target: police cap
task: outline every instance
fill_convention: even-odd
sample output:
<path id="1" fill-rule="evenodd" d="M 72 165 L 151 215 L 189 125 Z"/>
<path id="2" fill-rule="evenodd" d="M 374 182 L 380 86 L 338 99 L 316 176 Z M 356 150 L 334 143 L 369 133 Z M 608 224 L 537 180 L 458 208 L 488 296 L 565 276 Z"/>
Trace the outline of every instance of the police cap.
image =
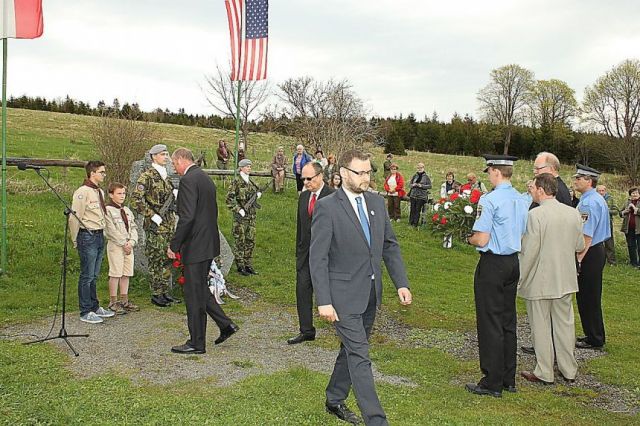
<path id="1" fill-rule="evenodd" d="M 576 173 L 573 177 L 589 176 L 591 177 L 598 178 L 601 174 L 602 173 L 593 168 L 585 166 L 581 164 L 576 164 Z"/>
<path id="2" fill-rule="evenodd" d="M 513 166 L 515 161 L 519 160 L 517 157 L 505 155 L 490 155 L 486 154 L 488 155 L 483 155 L 486 161 L 486 168 L 482 171 L 486 173 L 491 166 Z"/>

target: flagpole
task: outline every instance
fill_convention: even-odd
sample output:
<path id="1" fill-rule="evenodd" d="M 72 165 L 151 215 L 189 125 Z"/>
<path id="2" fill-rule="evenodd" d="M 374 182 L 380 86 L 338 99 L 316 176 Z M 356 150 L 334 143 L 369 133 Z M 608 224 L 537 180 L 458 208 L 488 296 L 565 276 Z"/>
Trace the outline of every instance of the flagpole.
<path id="1" fill-rule="evenodd" d="M 238 166 L 238 154 L 239 142 L 240 120 L 240 108 L 241 110 L 240 104 L 242 80 L 238 80 L 237 102 L 236 107 L 237 105 L 236 114 L 236 122 L 235 145 L 235 151 L 234 155 L 235 159 L 234 170 L 234 178 L 236 177 Z"/>
<path id="2" fill-rule="evenodd" d="M 1 265 L 0 274 L 5 274 L 7 266 L 7 202 L 6 179 L 6 173 L 7 169 L 6 160 L 7 128 L 6 86 L 7 74 L 7 53 L 8 45 L 7 38 L 3 38 L 3 62 L 2 85 L 2 176 L 1 180 L 2 188 L 2 244 Z"/>

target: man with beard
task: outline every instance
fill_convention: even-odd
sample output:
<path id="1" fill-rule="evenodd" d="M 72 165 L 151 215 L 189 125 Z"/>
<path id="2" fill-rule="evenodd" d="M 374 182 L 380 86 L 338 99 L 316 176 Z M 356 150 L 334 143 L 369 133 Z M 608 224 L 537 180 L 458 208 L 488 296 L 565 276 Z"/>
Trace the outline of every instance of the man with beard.
<path id="1" fill-rule="evenodd" d="M 366 425 L 389 425 L 376 392 L 369 355 L 369 339 L 374 321 L 377 307 L 382 302 L 382 276 L 381 263 L 383 259 L 403 305 L 411 304 L 411 295 L 399 245 L 386 212 L 383 198 L 367 191 L 372 170 L 369 157 L 363 152 L 353 150 L 343 153 L 338 164 L 344 186 L 316 203 L 312 221 L 309 261 L 313 286 L 320 316 L 333 323 L 341 342 L 341 346 L 330 381 L 326 389 L 326 410 L 340 419 L 352 423 L 359 422 L 358 417 L 346 407 L 345 401 L 352 386 Z"/>

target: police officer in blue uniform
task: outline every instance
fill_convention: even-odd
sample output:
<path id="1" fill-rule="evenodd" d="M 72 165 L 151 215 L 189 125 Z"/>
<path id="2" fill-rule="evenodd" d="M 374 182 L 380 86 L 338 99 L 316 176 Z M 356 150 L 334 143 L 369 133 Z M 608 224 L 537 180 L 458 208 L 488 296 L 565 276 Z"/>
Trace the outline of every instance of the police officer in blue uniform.
<path id="1" fill-rule="evenodd" d="M 501 397 L 503 389 L 515 393 L 516 355 L 517 342 L 516 335 L 516 293 L 519 276 L 519 266 L 518 253 L 521 248 L 521 237 L 525 233 L 529 203 L 512 186 L 510 181 L 516 157 L 499 155 L 485 155 L 487 167 L 485 170 L 494 189 L 480 198 L 478 209 L 478 216 L 473 227 L 473 234 L 468 237 L 468 243 L 477 247 L 480 257 L 474 276 L 474 286 L 480 365 L 483 376 L 478 384 L 467 384 L 465 389 L 475 394 Z"/>
<path id="2" fill-rule="evenodd" d="M 583 194 L 577 207 L 583 218 L 583 232 L 585 240 L 585 250 L 577 254 L 578 270 L 578 284 L 579 290 L 576 296 L 577 304 L 585 337 L 579 337 L 575 347 L 587 349 L 600 349 L 605 343 L 605 331 L 601 306 L 602 286 L 602 277 L 606 259 L 604 242 L 611 237 L 609 209 L 604 198 L 597 193 L 596 188 L 600 172 L 595 169 L 577 163 L 577 172 L 574 176 L 574 187 Z"/>

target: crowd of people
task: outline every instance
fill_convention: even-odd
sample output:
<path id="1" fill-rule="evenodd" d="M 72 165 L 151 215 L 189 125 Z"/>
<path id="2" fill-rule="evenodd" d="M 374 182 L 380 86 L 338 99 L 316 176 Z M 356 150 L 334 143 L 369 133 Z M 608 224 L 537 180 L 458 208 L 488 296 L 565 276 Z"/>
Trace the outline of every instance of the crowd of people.
<path id="1" fill-rule="evenodd" d="M 533 347 L 521 346 L 522 352 L 536 355 L 536 369 L 519 373 L 527 382 L 554 384 L 554 362 L 564 382 L 574 382 L 578 368 L 573 349 L 601 349 L 606 343 L 602 306 L 602 275 L 607 258 L 605 246 L 612 236 L 611 217 L 614 211 L 605 187 L 598 184 L 600 171 L 578 164 L 571 189 L 561 180 L 557 156 L 543 151 L 534 160 L 533 177 L 522 194 L 510 184 L 517 157 L 486 155 L 486 183 L 470 172 L 463 184 L 449 171 L 440 187 L 440 197 L 473 190 L 482 192 L 473 229 L 466 239 L 481 254 L 473 277 L 481 379 L 465 386 L 473 394 L 501 397 L 503 392 L 516 392 L 516 295 L 525 300 Z M 409 180 L 404 179 L 390 153 L 383 164 L 386 201 L 372 189 L 376 168 L 370 154 L 355 150 L 343 153 L 339 159 L 318 150 L 312 158 L 300 144 L 293 155 L 291 166 L 298 188 L 296 243 L 296 301 L 300 331 L 286 342 L 291 345 L 314 340 L 313 295 L 320 317 L 331 322 L 342 344 L 326 392 L 326 412 L 353 424 L 360 418 L 344 404 L 351 387 L 366 425 L 387 425 L 386 416 L 376 393 L 369 355 L 369 340 L 382 290 L 381 264 L 383 259 L 402 305 L 412 304 L 409 282 L 391 222 L 400 220 L 400 201 L 407 195 L 410 203 L 409 223 L 417 227 L 433 186 L 422 162 Z M 184 268 L 184 295 L 190 339 L 170 349 L 177 354 L 205 354 L 207 314 L 214 320 L 221 333 L 214 343 L 219 345 L 240 329 L 224 312 L 207 284 L 211 266 L 220 253 L 215 183 L 195 164 L 192 152 L 180 147 L 170 156 L 166 146 L 158 143 L 149 150 L 152 166 L 141 174 L 132 193 L 132 205 L 142 218 L 152 303 L 160 308 L 181 302 L 170 294 L 171 264 L 177 260 Z M 73 209 L 78 216 L 70 218 L 71 238 L 80 255 L 81 271 L 78 283 L 80 320 L 98 324 L 106 318 L 140 309 L 128 297 L 129 278 L 133 275 L 133 247 L 140 241 L 133 211 L 124 205 L 127 187 L 115 181 L 108 186 L 109 204 L 101 188 L 107 172 L 104 163 L 90 160 L 86 166 L 87 179 L 73 195 Z M 234 257 L 239 275 L 259 275 L 253 264 L 258 203 L 263 190 L 251 180 L 252 160 L 244 158 L 237 163 L 238 175 L 230 184 L 224 201 L 233 216 Z M 620 211 L 632 265 L 640 263 L 639 189 L 630 188 L 628 204 Z M 95 290 L 106 239 L 109 268 L 109 308 L 101 307 Z M 271 163 L 275 193 L 282 192 L 288 163 L 282 147 L 278 148 Z M 218 148 L 218 165 L 225 168 L 233 156 L 222 140 Z M 584 336 L 576 339 L 572 299 L 575 293 Z M 174 188 L 165 165 L 170 160 L 180 178 L 180 188 Z"/>

